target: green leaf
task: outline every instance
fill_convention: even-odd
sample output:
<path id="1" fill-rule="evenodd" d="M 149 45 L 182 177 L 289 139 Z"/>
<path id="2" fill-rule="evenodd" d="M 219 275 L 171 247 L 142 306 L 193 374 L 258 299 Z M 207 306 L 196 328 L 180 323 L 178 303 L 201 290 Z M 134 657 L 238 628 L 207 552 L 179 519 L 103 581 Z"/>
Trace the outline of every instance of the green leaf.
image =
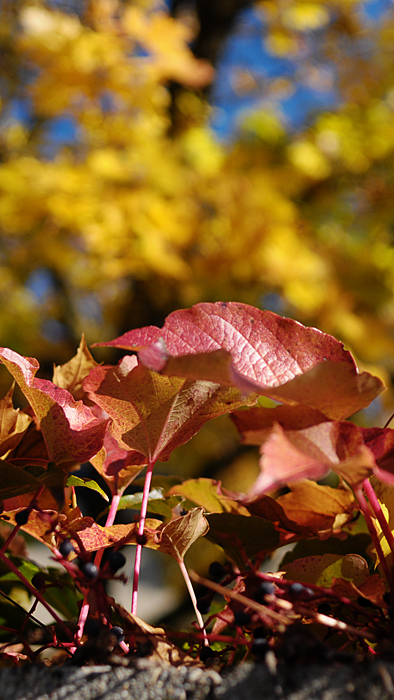
<path id="1" fill-rule="evenodd" d="M 160 488 L 155 488 L 149 493 L 148 500 L 148 512 L 161 515 L 168 518 L 172 517 L 174 508 L 185 500 L 182 496 L 174 495 L 167 497 L 164 496 L 164 489 Z M 135 509 L 139 510 L 142 500 L 142 492 L 138 492 L 139 493 L 125 495 L 120 500 L 118 510 L 131 509 Z"/>
<path id="2" fill-rule="evenodd" d="M 66 486 L 84 487 L 99 493 L 108 503 L 110 499 L 103 489 L 99 486 L 97 482 L 91 479 L 84 477 L 78 477 L 74 475 L 68 475 L 66 482 Z"/>

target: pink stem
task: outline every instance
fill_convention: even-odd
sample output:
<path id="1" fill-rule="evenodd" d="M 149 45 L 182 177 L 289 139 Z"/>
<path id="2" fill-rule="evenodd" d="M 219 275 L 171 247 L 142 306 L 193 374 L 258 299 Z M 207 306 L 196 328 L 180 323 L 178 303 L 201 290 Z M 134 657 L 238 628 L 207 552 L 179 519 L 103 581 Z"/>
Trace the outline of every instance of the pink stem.
<path id="1" fill-rule="evenodd" d="M 7 566 L 19 579 L 26 587 L 41 603 L 47 610 L 51 615 L 55 621 L 63 626 L 64 624 L 62 620 L 52 608 L 45 600 L 42 595 L 24 576 L 10 559 L 0 550 L 0 558 Z M 71 633 L 65 625 L 65 630 L 70 637 Z"/>
<path id="2" fill-rule="evenodd" d="M 368 478 L 363 481 L 363 488 L 366 495 L 379 523 L 383 533 L 391 550 L 394 556 L 394 538 L 388 523 L 385 517 L 380 504 L 373 487 Z"/>
<path id="3" fill-rule="evenodd" d="M 86 591 L 81 608 L 78 623 L 77 639 L 79 640 L 82 638 L 86 621 L 89 613 L 90 606 L 87 597 L 87 593 Z M 116 516 L 117 510 L 121 496 L 120 494 L 115 494 L 112 499 L 110 509 L 106 520 L 105 527 L 113 525 Z M 104 552 L 104 548 L 96 552 L 94 560 L 94 564 L 99 568 L 101 563 Z"/>
<path id="4" fill-rule="evenodd" d="M 204 621 L 200 612 L 197 606 L 197 600 L 194 589 L 189 576 L 187 569 L 183 560 L 177 560 L 188 590 L 195 612 L 198 624 L 202 632 L 204 641 L 204 645 L 209 645 L 207 634 L 205 628 Z"/>
<path id="5" fill-rule="evenodd" d="M 114 494 L 111 502 L 110 509 L 108 513 L 105 525 L 105 527 L 113 526 L 121 497 L 120 494 Z M 94 564 L 98 567 L 100 567 L 101 561 L 104 553 L 104 549 L 100 549 L 102 550 L 97 551 L 94 560 Z"/>
<path id="6" fill-rule="evenodd" d="M 138 534 L 141 538 L 143 536 L 147 510 L 149 493 L 150 491 L 153 470 L 156 460 L 149 459 L 147 469 L 144 485 L 139 523 Z M 135 557 L 134 567 L 133 586 L 131 606 L 131 613 L 135 615 L 137 611 L 138 591 L 138 587 L 141 565 L 142 544 L 137 543 Z"/>
<path id="7" fill-rule="evenodd" d="M 392 576 L 387 564 L 376 530 L 369 512 L 368 504 L 362 490 L 361 486 L 358 486 L 355 490 L 355 494 L 360 505 L 361 510 L 363 514 L 376 551 L 377 555 L 390 588 L 392 588 Z"/>
<path id="8" fill-rule="evenodd" d="M 76 639 L 80 641 L 83 635 L 85 625 L 89 612 L 89 608 L 90 608 L 89 604 L 87 600 L 87 592 L 86 592 L 82 603 L 78 621 L 78 630 L 76 635 Z"/>

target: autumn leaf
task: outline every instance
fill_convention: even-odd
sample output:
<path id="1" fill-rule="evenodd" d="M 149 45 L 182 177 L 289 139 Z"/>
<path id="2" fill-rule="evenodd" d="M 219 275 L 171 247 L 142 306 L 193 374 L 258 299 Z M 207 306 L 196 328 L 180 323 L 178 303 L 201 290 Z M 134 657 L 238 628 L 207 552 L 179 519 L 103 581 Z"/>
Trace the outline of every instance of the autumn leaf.
<path id="1" fill-rule="evenodd" d="M 13 351 L 6 348 L 0 348 L 0 359 L 10 372 L 19 385 L 30 404 L 40 424 L 51 460 L 59 463 L 72 461 L 83 462 L 98 452 L 102 445 L 107 421 L 102 419 L 97 419 L 89 408 L 80 401 L 75 401 L 69 391 L 58 387 L 50 381 L 34 377 L 40 365 L 35 359 L 24 357 Z"/>
<path id="2" fill-rule="evenodd" d="M 359 374 L 353 358 L 338 340 L 314 328 L 308 328 L 297 322 L 244 304 L 218 302 L 197 304 L 190 309 L 173 312 L 168 316 L 162 329 L 151 326 L 131 331 L 110 342 L 98 344 L 122 348 L 138 352 L 140 361 L 149 368 L 165 375 L 218 382 L 223 385 L 236 387 L 245 394 L 263 394 L 284 403 L 300 403 L 320 411 L 331 418 L 340 419 L 348 416 L 366 406 L 384 389 L 379 379 L 366 373 Z"/>
<path id="3" fill-rule="evenodd" d="M 374 427 L 372 428 L 361 428 L 361 430 L 365 444 L 372 452 L 376 461 L 376 467 L 374 471 L 375 475 L 382 481 L 388 484 L 394 484 L 394 430 L 389 428 L 382 428 Z"/>
<path id="4" fill-rule="evenodd" d="M 276 502 L 282 506 L 288 518 L 310 529 L 316 533 L 320 531 L 339 528 L 344 525 L 350 520 L 354 511 L 357 507 L 352 490 L 343 488 L 333 488 L 305 479 L 289 485 L 290 492 L 278 498 Z"/>
<path id="5" fill-rule="evenodd" d="M 235 389 L 223 387 L 209 381 L 194 381 L 181 378 L 163 376 L 147 369 L 133 356 L 125 356 L 116 367 L 108 366 L 100 366 L 92 370 L 84 382 L 84 388 L 90 398 L 111 416 L 110 430 L 121 447 L 138 452 L 151 461 L 168 459 L 174 449 L 186 442 L 209 420 L 239 407 L 245 403 Z"/>
<path id="6" fill-rule="evenodd" d="M 296 406 L 280 405 L 272 408 L 252 407 L 247 410 L 234 411 L 230 416 L 240 433 L 243 444 L 256 445 L 260 445 L 266 438 L 269 433 L 270 428 L 276 423 L 285 429 L 292 430 L 299 430 L 313 426 L 328 420 L 326 416 L 319 411 L 310 408 L 306 406 Z"/>
<path id="7" fill-rule="evenodd" d="M 90 370 L 99 364 L 94 359 L 88 349 L 84 336 L 82 336 L 81 342 L 78 348 L 76 355 L 69 361 L 63 365 L 54 367 L 53 377 L 52 382 L 59 387 L 68 390 L 73 397 L 77 400 L 82 399 L 83 395 L 82 384 L 85 377 L 89 374 Z"/>
<path id="8" fill-rule="evenodd" d="M 0 402 L 0 456 L 4 455 L 10 450 L 14 449 L 22 439 L 32 420 L 30 416 L 20 410 L 14 408 L 12 399 L 14 386 L 12 386 L 5 396 Z"/>
<path id="9" fill-rule="evenodd" d="M 246 503 L 247 509 L 251 515 L 256 516 L 273 523 L 278 531 L 282 530 L 286 533 L 293 533 L 298 536 L 309 537 L 314 531 L 308 526 L 303 525 L 289 518 L 281 504 L 275 499 L 263 493 L 258 499 Z"/>
<path id="10" fill-rule="evenodd" d="M 90 461 L 99 474 L 104 478 L 112 493 L 122 493 L 136 477 L 140 474 L 147 462 L 146 458 L 139 452 L 135 450 L 125 449 L 119 447 L 118 441 L 112 436 L 107 428 L 105 434 L 103 447 Z"/>
<path id="11" fill-rule="evenodd" d="M 356 585 L 353 581 L 342 578 L 333 578 L 332 591 L 339 596 L 355 599 L 361 598 L 373 604 L 384 608 L 385 606 L 384 596 L 386 592 L 386 586 L 384 580 L 377 574 L 372 574 L 366 578 L 363 582 L 358 585 Z"/>
<path id="12" fill-rule="evenodd" d="M 18 509 L 24 508 L 31 502 L 33 493 L 35 493 L 43 486 L 45 487 L 37 501 L 40 508 L 59 508 L 58 496 L 61 503 L 64 497 L 63 492 L 66 475 L 64 471 L 55 464 L 51 464 L 47 467 L 37 466 L 32 465 L 24 468 L 2 460 L 0 462 L 0 500 L 1 498 L 4 513 Z"/>
<path id="13" fill-rule="evenodd" d="M 331 469 L 340 476 L 353 488 L 373 472 L 376 465 L 372 452 L 365 446 L 359 427 L 353 424 L 343 421 L 322 423 L 299 431 L 285 431 L 277 424 L 272 427 L 267 438 L 261 447 L 261 456 L 260 463 L 261 473 L 247 495 L 247 500 L 254 500 L 262 494 L 273 490 L 279 486 L 298 481 L 305 478 L 318 480 L 327 475 Z"/>
<path id="14" fill-rule="evenodd" d="M 183 561 L 186 552 L 195 541 L 206 534 L 209 529 L 209 524 L 205 517 L 203 508 L 193 508 L 184 515 L 179 517 L 175 517 L 167 523 L 158 528 L 155 533 L 155 544 L 150 543 L 150 547 L 170 555 L 178 561 Z"/>

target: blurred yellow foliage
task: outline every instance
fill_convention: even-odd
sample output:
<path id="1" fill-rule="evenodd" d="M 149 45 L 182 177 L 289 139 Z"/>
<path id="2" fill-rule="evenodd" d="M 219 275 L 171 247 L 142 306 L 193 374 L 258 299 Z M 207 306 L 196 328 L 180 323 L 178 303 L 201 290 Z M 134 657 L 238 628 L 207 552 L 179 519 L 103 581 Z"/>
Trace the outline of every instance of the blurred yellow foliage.
<path id="1" fill-rule="evenodd" d="M 349 43 L 357 32 L 357 3 L 291 1 L 258 3 L 268 21 L 268 40 L 273 51 L 298 53 L 302 34 L 316 28 L 327 32 L 345 98 L 337 110 L 321 114 L 303 134 L 288 134 L 273 109 L 258 111 L 247 119 L 239 141 L 228 146 L 217 141 L 207 125 L 208 101 L 199 91 L 213 79 L 213 68 L 205 61 L 195 59 L 189 48 L 190 28 L 169 16 L 159 2 L 119 2 L 115 0 L 91 0 L 79 14 L 54 9 L 41 0 L 32 3 L 21 0 L 16 22 L 4 22 L 2 33 L 14 42 L 16 63 L 30 74 L 20 88 L 32 114 L 30 127 L 14 116 L 6 117 L 0 138 L 0 329 L 3 343 L 28 354 L 45 358 L 54 352 L 39 332 L 44 314 L 68 323 L 75 338 L 85 331 L 89 342 L 108 338 L 135 325 L 159 319 L 174 308 L 205 300 L 232 299 L 263 305 L 274 295 L 274 308 L 341 337 L 365 363 L 383 361 L 389 370 L 393 370 L 394 332 L 394 186 L 393 169 L 394 139 L 393 54 L 386 49 L 394 32 L 394 18 L 375 30 L 374 64 L 365 69 L 334 53 L 333 39 L 345 26 Z M 51 270 L 61 295 L 39 300 L 30 294 L 26 283 L 37 269 Z M 69 145 L 52 149 L 45 130 L 55 117 L 72 118 L 76 136 Z M 173 97 L 167 85 L 174 80 L 186 88 Z M 63 351 L 59 340 L 59 362 L 67 358 L 69 346 Z M 4 115 L 13 95 L 2 97 Z M 175 106 L 180 123 L 174 130 L 172 113 Z M 91 312 L 93 302 L 101 309 L 99 315 Z M 351 76 L 358 75 L 357 91 Z"/>

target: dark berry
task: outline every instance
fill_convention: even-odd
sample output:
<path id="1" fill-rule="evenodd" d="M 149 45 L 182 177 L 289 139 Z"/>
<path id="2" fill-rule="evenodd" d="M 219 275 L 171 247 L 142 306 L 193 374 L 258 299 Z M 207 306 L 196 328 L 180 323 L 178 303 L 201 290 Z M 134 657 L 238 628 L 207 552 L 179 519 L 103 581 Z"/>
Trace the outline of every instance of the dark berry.
<path id="1" fill-rule="evenodd" d="M 75 551 L 72 543 L 70 539 L 66 539 L 60 543 L 59 547 L 59 551 L 62 556 L 66 558 L 71 552 Z"/>
<path id="2" fill-rule="evenodd" d="M 215 657 L 215 653 L 213 649 L 209 646 L 205 646 L 201 648 L 199 656 L 201 661 L 206 662 L 210 659 L 212 659 Z"/>
<path id="3" fill-rule="evenodd" d="M 141 545 L 145 545 L 147 542 L 147 538 L 145 534 L 139 534 L 136 536 L 136 540 L 137 544 Z"/>
<path id="4" fill-rule="evenodd" d="M 84 628 L 84 634 L 91 638 L 96 638 L 99 636 L 102 629 L 102 623 L 98 620 L 92 617 L 88 617 L 85 623 Z"/>
<path id="5" fill-rule="evenodd" d="M 85 562 L 80 565 L 80 569 L 84 576 L 89 579 L 92 580 L 96 579 L 98 575 L 99 571 L 97 566 L 92 562 Z"/>
<path id="6" fill-rule="evenodd" d="M 197 607 L 200 613 L 204 615 L 204 614 L 208 614 L 210 610 L 212 599 L 211 601 L 211 596 L 207 597 L 202 597 L 197 599 Z"/>
<path id="7" fill-rule="evenodd" d="M 28 522 L 29 516 L 31 511 L 28 509 L 24 509 L 26 510 L 19 511 L 15 516 L 15 522 L 20 526 L 24 525 Z"/>
<path id="8" fill-rule="evenodd" d="M 253 635 L 255 639 L 266 638 L 267 636 L 267 632 L 268 632 L 267 628 L 261 625 L 261 626 L 256 627 L 253 631 Z"/>
<path id="9" fill-rule="evenodd" d="M 234 613 L 234 624 L 237 626 L 243 626 L 249 624 L 251 621 L 251 615 L 247 612 L 243 610 L 239 610 Z"/>
<path id="10" fill-rule="evenodd" d="M 319 613 L 326 615 L 330 613 L 331 611 L 331 606 L 329 603 L 325 602 L 319 604 L 317 609 Z"/>
<path id="11" fill-rule="evenodd" d="M 291 584 L 289 588 L 289 593 L 290 597 L 295 598 L 312 598 L 314 595 L 314 591 L 310 588 L 298 582 L 294 582 L 296 583 Z"/>
<path id="12" fill-rule="evenodd" d="M 46 581 L 45 576 L 41 573 L 36 573 L 33 577 L 31 581 L 32 585 L 38 590 L 42 590 L 45 586 Z"/>
<path id="13" fill-rule="evenodd" d="M 122 552 L 113 550 L 109 555 L 108 560 L 109 566 L 112 572 L 114 573 L 124 566 L 126 562 L 126 557 Z"/>
<path id="14" fill-rule="evenodd" d="M 254 655 L 261 658 L 265 656 L 269 648 L 269 645 L 268 640 L 262 637 L 259 637 L 253 641 L 251 646 L 251 650 Z"/>
<path id="15" fill-rule="evenodd" d="M 265 602 L 266 596 L 274 594 L 275 590 L 275 586 L 272 582 L 265 581 L 260 584 L 253 597 L 256 602 L 261 603 Z"/>
<path id="16" fill-rule="evenodd" d="M 221 580 L 225 575 L 225 570 L 223 565 L 218 561 L 215 561 L 210 564 L 209 569 L 209 573 L 211 577 L 215 580 Z"/>
<path id="17" fill-rule="evenodd" d="M 124 634 L 123 629 L 119 626 L 114 626 L 111 630 L 111 634 L 115 636 L 117 644 L 121 643 L 124 639 Z"/>

